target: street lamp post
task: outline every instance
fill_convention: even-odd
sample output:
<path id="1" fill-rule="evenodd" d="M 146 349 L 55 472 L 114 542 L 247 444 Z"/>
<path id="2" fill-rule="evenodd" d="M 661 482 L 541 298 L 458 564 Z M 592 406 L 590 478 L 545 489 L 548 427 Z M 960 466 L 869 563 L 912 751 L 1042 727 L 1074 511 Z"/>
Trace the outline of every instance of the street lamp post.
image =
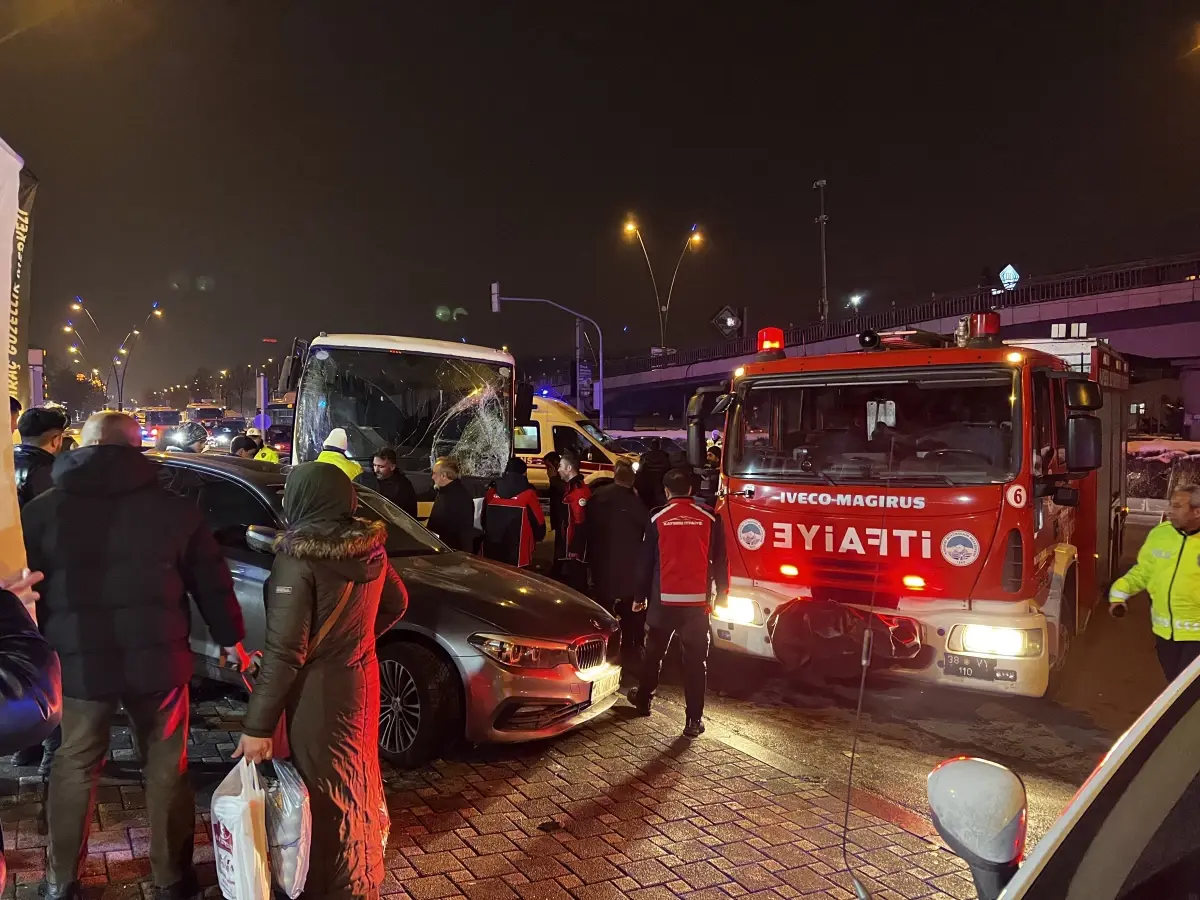
<path id="1" fill-rule="evenodd" d="M 605 421 L 604 416 L 603 386 L 604 370 L 603 331 L 594 319 L 549 299 L 539 298 L 501 297 L 499 281 L 491 284 L 491 300 L 492 312 L 499 313 L 501 302 L 523 302 L 547 304 L 591 324 L 598 333 L 598 378 L 593 383 L 593 397 L 598 415 L 600 427 L 603 431 Z"/>
<path id="2" fill-rule="evenodd" d="M 625 222 L 624 231 L 627 238 L 637 240 L 642 250 L 650 276 L 655 296 L 656 307 L 660 328 L 660 347 L 666 348 L 665 336 L 671 299 L 681 264 L 689 249 L 696 249 L 703 242 L 703 234 L 698 230 L 698 225 L 694 224 L 686 239 L 674 269 L 665 300 L 661 297 L 651 261 L 639 227 L 635 219 L 631 217 Z"/>
<path id="3" fill-rule="evenodd" d="M 819 214 L 815 221 L 820 227 L 820 238 L 822 285 L 820 312 L 820 322 L 825 325 L 828 321 L 829 311 L 828 294 L 826 248 L 826 228 L 829 218 L 825 212 L 825 188 L 827 183 L 825 179 L 820 179 L 813 183 L 813 188 L 819 192 Z"/>

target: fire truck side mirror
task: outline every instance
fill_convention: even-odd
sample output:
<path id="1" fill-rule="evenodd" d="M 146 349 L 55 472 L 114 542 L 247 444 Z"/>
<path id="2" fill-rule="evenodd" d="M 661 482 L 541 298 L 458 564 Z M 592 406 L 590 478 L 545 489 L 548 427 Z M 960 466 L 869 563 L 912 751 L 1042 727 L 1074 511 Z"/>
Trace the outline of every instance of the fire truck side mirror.
<path id="1" fill-rule="evenodd" d="M 1084 472 L 1098 470 L 1102 466 L 1103 443 L 1101 420 L 1095 416 L 1074 414 L 1069 417 L 1066 453 L 1066 468 L 1072 472 Z"/>
<path id="2" fill-rule="evenodd" d="M 1103 405 L 1103 396 L 1099 384 L 1093 381 L 1077 378 L 1067 379 L 1065 386 L 1065 398 L 1068 409 L 1074 412 L 1091 412 L 1101 409 Z"/>
<path id="3" fill-rule="evenodd" d="M 1067 486 L 1056 486 L 1053 492 L 1053 504 L 1066 507 L 1077 507 L 1080 499 L 1080 493 L 1078 489 Z"/>

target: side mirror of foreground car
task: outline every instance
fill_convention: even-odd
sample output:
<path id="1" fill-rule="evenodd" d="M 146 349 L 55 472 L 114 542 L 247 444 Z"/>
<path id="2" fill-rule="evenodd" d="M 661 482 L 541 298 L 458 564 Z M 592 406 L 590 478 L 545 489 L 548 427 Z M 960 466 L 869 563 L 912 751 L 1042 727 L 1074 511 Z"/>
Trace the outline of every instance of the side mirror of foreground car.
<path id="1" fill-rule="evenodd" d="M 278 533 L 277 529 L 261 526 L 251 525 L 246 530 L 246 543 L 249 549 L 258 552 L 274 554 L 274 542 Z"/>
<path id="2" fill-rule="evenodd" d="M 980 900 L 995 900 L 1017 871 L 1024 852 L 1026 836 L 1026 792 L 1021 778 L 1004 766 L 977 758 L 960 757 L 942 762 L 928 775 L 928 794 L 933 824 L 950 849 L 968 863 Z"/>

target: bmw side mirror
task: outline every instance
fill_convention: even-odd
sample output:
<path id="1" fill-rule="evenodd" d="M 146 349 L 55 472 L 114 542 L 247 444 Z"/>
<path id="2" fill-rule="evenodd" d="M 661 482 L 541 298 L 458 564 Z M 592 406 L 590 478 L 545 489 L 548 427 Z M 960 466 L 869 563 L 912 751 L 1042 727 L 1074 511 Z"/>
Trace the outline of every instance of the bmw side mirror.
<path id="1" fill-rule="evenodd" d="M 951 850 L 969 865 L 980 900 L 996 900 L 1017 871 L 1024 852 L 1026 836 L 1026 792 L 1021 778 L 1004 766 L 977 758 L 960 757 L 940 763 L 928 776 L 928 793 L 933 825 Z"/>
<path id="2" fill-rule="evenodd" d="M 278 533 L 277 529 L 262 526 L 252 525 L 246 528 L 246 544 L 249 549 L 257 552 L 274 554 L 274 543 Z"/>

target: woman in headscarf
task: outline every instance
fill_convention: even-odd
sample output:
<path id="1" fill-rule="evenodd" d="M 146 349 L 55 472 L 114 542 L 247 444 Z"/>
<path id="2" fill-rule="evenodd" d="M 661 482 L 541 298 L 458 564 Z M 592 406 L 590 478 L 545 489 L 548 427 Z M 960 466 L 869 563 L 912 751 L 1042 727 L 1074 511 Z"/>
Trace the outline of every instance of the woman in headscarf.
<path id="1" fill-rule="evenodd" d="M 384 876 L 381 817 L 386 815 L 378 757 L 380 691 L 375 641 L 402 616 L 407 606 L 406 590 L 386 557 L 386 523 L 354 518 L 357 500 L 354 486 L 338 468 L 314 461 L 297 467 L 286 480 L 283 504 L 286 529 L 276 540 L 276 555 L 267 587 L 268 599 L 264 656 L 236 753 L 256 762 L 272 758 L 272 736 L 284 714 L 292 759 L 311 794 L 312 842 L 305 898 L 376 898 Z"/>

